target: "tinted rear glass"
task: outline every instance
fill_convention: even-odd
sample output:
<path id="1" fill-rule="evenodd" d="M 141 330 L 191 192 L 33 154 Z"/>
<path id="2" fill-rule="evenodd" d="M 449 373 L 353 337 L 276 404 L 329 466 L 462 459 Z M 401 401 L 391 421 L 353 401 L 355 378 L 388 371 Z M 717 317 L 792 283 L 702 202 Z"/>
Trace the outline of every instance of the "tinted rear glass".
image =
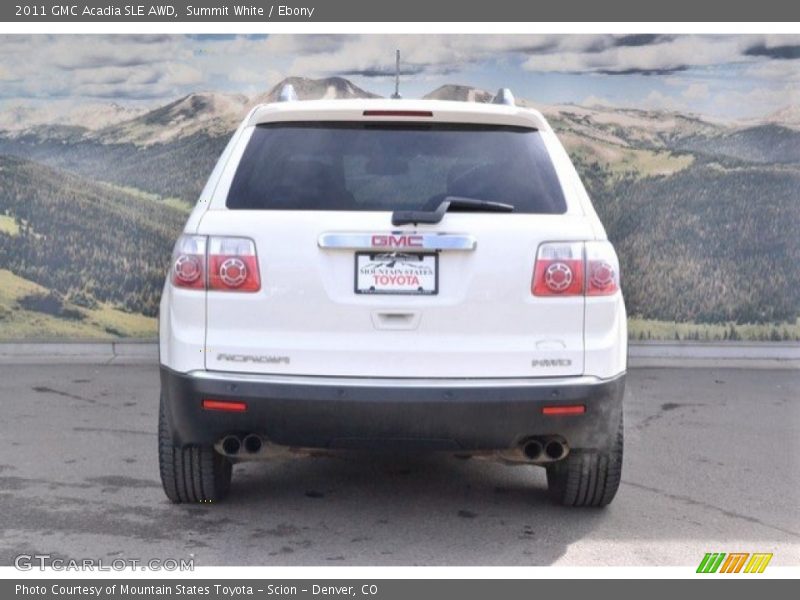
<path id="1" fill-rule="evenodd" d="M 227 198 L 227 207 L 231 209 L 379 211 L 410 210 L 434 210 L 447 195 L 513 204 L 517 213 L 563 213 L 567 209 L 560 184 L 539 132 L 530 128 L 439 124 L 353 123 L 317 123 L 261 124 L 256 127 L 240 162 Z"/>

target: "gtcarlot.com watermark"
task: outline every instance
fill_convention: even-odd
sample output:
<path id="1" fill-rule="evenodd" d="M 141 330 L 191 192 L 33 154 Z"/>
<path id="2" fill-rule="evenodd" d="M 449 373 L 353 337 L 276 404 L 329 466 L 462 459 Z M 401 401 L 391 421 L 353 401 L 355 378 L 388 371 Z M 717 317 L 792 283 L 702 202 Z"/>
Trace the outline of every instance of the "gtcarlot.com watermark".
<path id="1" fill-rule="evenodd" d="M 19 554 L 14 559 L 15 568 L 22 571 L 41 570 L 68 571 L 124 571 L 128 570 L 137 571 L 194 571 L 194 559 L 154 558 L 145 560 L 134 558 L 117 558 L 110 560 L 105 560 L 101 558 L 84 558 L 72 559 L 53 557 L 48 554 Z"/>

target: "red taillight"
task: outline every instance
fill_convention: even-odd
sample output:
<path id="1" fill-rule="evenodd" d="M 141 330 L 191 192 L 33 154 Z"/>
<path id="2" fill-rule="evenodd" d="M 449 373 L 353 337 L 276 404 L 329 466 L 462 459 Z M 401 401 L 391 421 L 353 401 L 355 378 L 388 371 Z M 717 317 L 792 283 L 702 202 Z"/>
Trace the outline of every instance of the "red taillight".
<path id="1" fill-rule="evenodd" d="M 574 296 L 583 294 L 583 243 L 547 243 L 540 246 L 536 261 L 532 286 L 532 293 L 537 296 Z"/>
<path id="2" fill-rule="evenodd" d="M 255 256 L 210 255 L 209 260 L 209 289 L 214 290 L 248 292 L 254 292 L 260 290 L 260 279 L 258 271 L 258 264 Z"/>
<path id="3" fill-rule="evenodd" d="M 228 237 L 210 237 L 208 250 L 209 275 L 208 280 L 209 290 L 248 292 L 257 292 L 260 288 L 260 277 L 254 242 L 248 238 Z"/>
<path id="4" fill-rule="evenodd" d="M 208 290 L 247 292 L 255 292 L 260 290 L 260 276 L 254 241 L 246 238 L 214 236 L 209 237 L 184 235 L 177 242 L 173 255 L 171 281 L 176 287 Z"/>
<path id="5" fill-rule="evenodd" d="M 195 289 L 205 289 L 206 284 L 205 273 L 206 247 L 206 236 L 185 235 L 180 237 L 176 243 L 173 253 L 171 268 L 171 282 L 177 287 Z"/>
<path id="6" fill-rule="evenodd" d="M 237 401 L 217 400 L 211 399 L 202 399 L 202 408 L 206 410 L 212 410 L 234 412 L 243 412 L 247 410 L 247 405 L 245 402 Z"/>
<path id="7" fill-rule="evenodd" d="M 611 295 L 619 290 L 619 267 L 618 260 L 612 246 L 607 242 L 586 242 L 587 281 L 587 296 L 598 296 Z"/>
<path id="8" fill-rule="evenodd" d="M 578 260 L 541 260 L 537 262 L 534 280 L 533 293 L 538 296 L 559 295 L 566 296 L 581 295 L 583 288 L 582 261 Z"/>
<path id="9" fill-rule="evenodd" d="M 537 253 L 531 290 L 535 296 L 577 296 L 581 295 L 594 296 L 612 295 L 619 290 L 619 267 L 617 257 L 610 242 L 550 242 L 541 244 Z"/>
<path id="10" fill-rule="evenodd" d="M 576 415 L 583 414 L 587 411 L 585 405 L 563 405 L 559 406 L 546 406 L 542 408 L 542 414 L 548 416 L 571 415 Z"/>

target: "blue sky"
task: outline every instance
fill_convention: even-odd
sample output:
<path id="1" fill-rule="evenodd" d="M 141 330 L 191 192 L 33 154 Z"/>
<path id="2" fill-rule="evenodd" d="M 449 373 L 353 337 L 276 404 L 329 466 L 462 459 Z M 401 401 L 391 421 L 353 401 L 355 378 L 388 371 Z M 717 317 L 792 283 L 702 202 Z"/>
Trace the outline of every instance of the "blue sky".
<path id="1" fill-rule="evenodd" d="M 287 75 L 314 77 L 340 75 L 373 92 L 386 95 L 392 92 L 395 47 L 402 50 L 404 72 L 402 90 L 405 97 L 418 97 L 444 83 L 459 83 L 494 90 L 502 86 L 511 87 L 517 96 L 542 104 L 566 103 L 597 104 L 690 112 L 723 119 L 756 118 L 800 102 L 800 36 L 762 35 L 622 35 L 499 35 L 282 35 L 264 36 L 166 35 L 98 36 L 62 35 L 14 36 L 0 36 L 0 111 L 23 105 L 70 107 L 113 102 L 124 105 L 157 105 L 194 91 L 216 91 L 254 94 L 268 89 Z"/>

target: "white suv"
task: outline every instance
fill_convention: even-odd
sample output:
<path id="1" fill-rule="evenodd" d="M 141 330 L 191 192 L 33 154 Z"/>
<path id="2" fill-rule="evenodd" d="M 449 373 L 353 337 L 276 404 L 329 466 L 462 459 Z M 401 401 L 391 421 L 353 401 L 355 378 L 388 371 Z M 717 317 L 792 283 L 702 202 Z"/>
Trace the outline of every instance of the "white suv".
<path id="1" fill-rule="evenodd" d="M 622 456 L 622 404 L 626 366 L 627 332 L 617 257 L 565 150 L 540 112 L 517 107 L 504 89 L 491 104 L 389 99 L 298 101 L 286 89 L 282 101 L 255 107 L 232 136 L 176 244 L 161 303 L 160 322 L 161 401 L 159 439 L 161 477 L 166 494 L 173 502 L 214 502 L 229 492 L 232 462 L 261 458 L 280 448 L 402 448 L 496 455 L 500 459 L 546 466 L 549 492 L 558 503 L 601 507 L 612 500 L 620 483 Z"/>

